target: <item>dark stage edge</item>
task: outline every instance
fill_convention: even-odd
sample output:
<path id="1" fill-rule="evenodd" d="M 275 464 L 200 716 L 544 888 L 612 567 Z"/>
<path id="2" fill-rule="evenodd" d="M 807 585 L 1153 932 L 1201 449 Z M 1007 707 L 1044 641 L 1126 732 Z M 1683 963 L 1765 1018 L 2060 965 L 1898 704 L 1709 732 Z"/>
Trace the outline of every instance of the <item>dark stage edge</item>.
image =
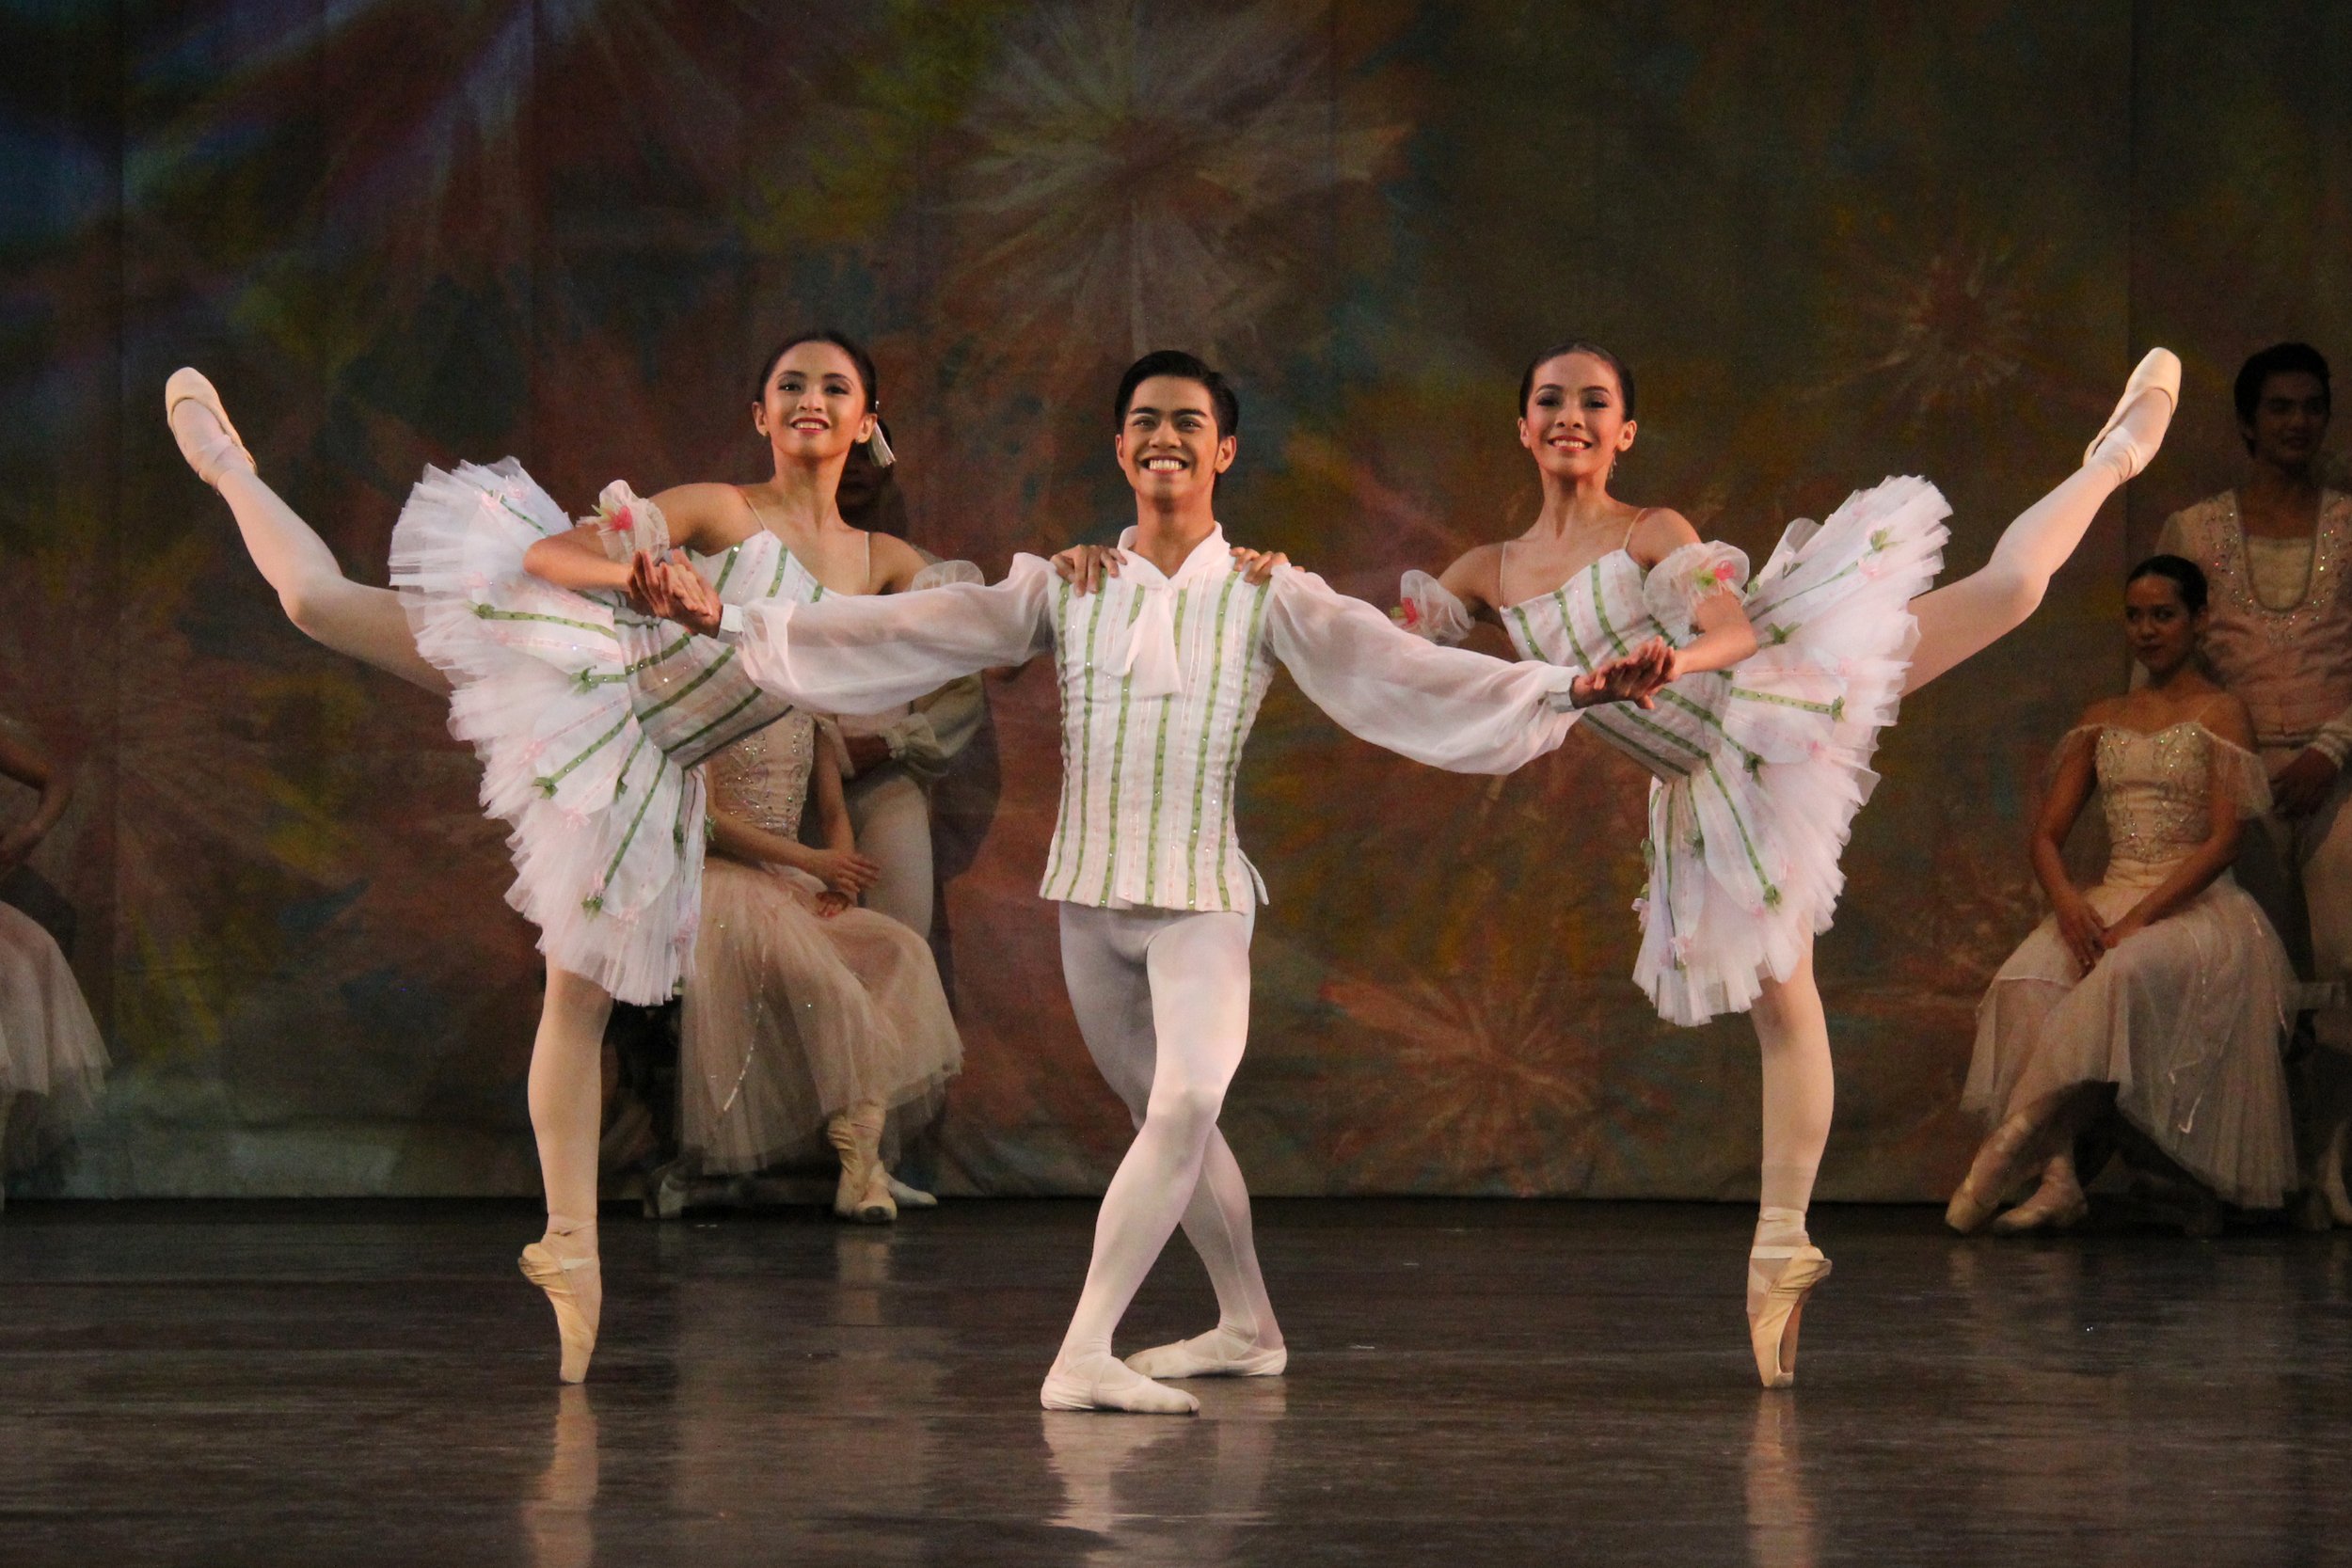
<path id="1" fill-rule="evenodd" d="M 2238 1230 L 2215 1243 L 2114 1226 L 2061 1242 L 1959 1241 L 1926 1209 L 1821 1209 L 1815 1231 L 1838 1266 L 1808 1314 L 1800 1387 L 1775 1395 L 1754 1387 L 1739 1304 L 1748 1216 L 1733 1206 L 1337 1200 L 1263 1202 L 1259 1241 L 1295 1354 L 1286 1379 L 1199 1384 L 1200 1419 L 1043 1415 L 1035 1394 L 1084 1269 L 1090 1203 L 963 1201 L 880 1232 L 841 1227 L 807 1212 L 663 1225 L 607 1214 L 608 1325 L 589 1386 L 559 1391 L 551 1319 L 512 1261 L 536 1229 L 524 1204 L 16 1204 L 0 1216 L 0 1564 L 1075 1564 L 2319 1563 L 2352 1560 L 2352 1237 Z M 1121 1350 L 1209 1325 L 1206 1285 L 1180 1242 L 1132 1312 Z"/>

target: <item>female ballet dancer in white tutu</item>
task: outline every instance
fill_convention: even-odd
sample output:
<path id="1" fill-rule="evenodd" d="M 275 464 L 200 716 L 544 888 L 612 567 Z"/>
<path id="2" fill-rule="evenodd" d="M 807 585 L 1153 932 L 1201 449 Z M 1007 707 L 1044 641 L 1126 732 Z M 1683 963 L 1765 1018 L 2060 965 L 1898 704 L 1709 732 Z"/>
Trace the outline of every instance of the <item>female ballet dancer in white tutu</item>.
<path id="1" fill-rule="evenodd" d="M 1609 492 L 1611 469 L 1636 438 L 1634 376 L 1612 353 L 1573 341 L 1536 356 L 1520 386 L 1518 436 L 1538 467 L 1545 500 L 1536 522 L 1519 539 L 1470 550 L 1437 578 L 1407 573 L 1397 615 L 1409 627 L 1444 643 L 1461 641 L 1476 617 L 1500 623 L 1523 658 L 1585 669 L 1662 640 L 1675 674 L 1653 709 L 1597 707 L 1587 722 L 1652 773 L 1643 942 L 1634 975 L 1667 1020 L 1692 1025 L 1721 1012 L 1750 1009 L 1763 1053 L 1763 1166 L 1746 1293 L 1752 1349 L 1765 1386 L 1791 1384 L 1803 1304 L 1831 1267 L 1804 1225 L 1833 1110 L 1834 1078 L 1824 1013 L 1811 968 L 1814 937 L 1831 925 L 1851 820 L 1877 781 L 1868 765 L 1879 731 L 1894 721 L 1899 701 L 2025 621 L 2106 499 L 2156 451 L 2178 395 L 2179 361 L 2161 348 L 2142 360 L 2080 469 L 2009 525 L 1983 570 L 1933 593 L 1949 506 L 1924 480 L 1896 479 L 1852 496 L 1822 524 L 1794 523 L 1759 573 L 1732 546 L 1704 541 L 1677 512 L 1623 502 Z"/>
<path id="2" fill-rule="evenodd" d="M 528 1093 L 548 1208 L 548 1233 L 523 1251 L 522 1267 L 555 1308 L 566 1383 L 584 1378 L 601 1313 L 596 1223 L 601 1036 L 612 998 L 659 1003 L 675 990 L 697 927 L 704 847 L 704 793 L 693 765 L 789 711 L 751 685 L 731 651 L 656 623 L 628 603 L 631 552 L 691 552 L 728 603 L 910 589 L 928 564 L 902 541 L 866 536 L 842 523 L 834 498 L 850 447 L 875 437 L 875 375 L 864 350 L 836 333 L 792 338 L 775 352 L 759 382 L 753 424 L 770 444 L 774 474 L 762 485 L 685 484 L 645 501 L 618 483 L 606 488 L 595 516 L 576 526 L 516 465 L 431 470 L 411 494 L 392 540 L 394 593 L 348 582 L 317 534 L 262 482 L 209 380 L 188 369 L 167 382 L 167 415 L 184 458 L 230 504 L 248 551 L 297 626 L 320 642 L 452 698 L 452 731 L 473 742 L 485 764 L 484 804 L 510 824 L 517 876 L 508 898 L 538 926 L 549 970 Z M 845 863 L 833 885 L 853 896 L 871 875 Z"/>
<path id="3" fill-rule="evenodd" d="M 1947 1209 L 1947 1223 L 1965 1234 L 1986 1224 L 2004 1234 L 2067 1227 L 2089 1212 L 2074 1164 L 2074 1135 L 2111 1105 L 2171 1161 L 2233 1205 L 2275 1209 L 2296 1182 L 2295 1150 L 2281 1046 L 2299 992 L 2291 959 L 2260 907 L 2230 874 L 2245 824 L 2271 809 L 2271 789 L 2247 705 L 2196 664 L 2208 613 L 2208 581 L 2194 562 L 2161 554 L 2141 562 L 2126 579 L 2125 618 L 2133 655 L 2150 678 L 2144 688 L 2093 704 L 2060 743 L 2052 787 L 2032 840 L 2033 866 L 2055 910 L 1998 971 L 1979 1008 L 1976 1047 L 1962 1102 L 1994 1129 Z M 2111 843 L 2108 863 L 2097 885 L 2078 889 L 2067 873 L 2061 847 L 2096 787 Z M 2041 1182 L 2026 1201 L 1993 1219 L 2012 1183 L 2040 1164 Z"/>

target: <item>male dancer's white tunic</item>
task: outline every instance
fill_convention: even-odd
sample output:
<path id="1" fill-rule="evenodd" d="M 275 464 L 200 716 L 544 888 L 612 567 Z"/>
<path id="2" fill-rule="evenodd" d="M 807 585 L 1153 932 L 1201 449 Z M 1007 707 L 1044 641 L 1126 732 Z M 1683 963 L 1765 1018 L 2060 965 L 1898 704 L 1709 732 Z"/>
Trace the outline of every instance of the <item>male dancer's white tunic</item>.
<path id="1" fill-rule="evenodd" d="M 1379 611 L 1288 565 L 1256 587 L 1236 569 L 1221 530 L 1213 530 L 1170 577 L 1136 553 L 1129 530 L 1121 573 L 1090 594 L 1076 594 L 1039 557 L 1021 555 L 996 586 L 949 585 L 914 595 L 759 602 L 727 609 L 721 636 L 739 644 L 738 665 L 770 694 L 821 709 L 871 710 L 911 699 L 961 674 L 1055 652 L 1062 701 L 1062 796 L 1041 894 L 1061 903 L 1065 976 L 1091 1054 L 1137 1120 L 1140 1132 L 1104 1197 L 1094 1266 L 1061 1360 L 1108 1351 L 1110 1333 L 1180 1216 L 1210 1270 L 1225 1327 L 1249 1341 L 1273 1325 L 1250 1242 L 1247 1191 L 1214 1123 L 1248 1034 L 1248 935 L 1264 886 L 1240 849 L 1234 830 L 1233 784 L 1248 736 L 1277 663 L 1343 728 L 1411 758 L 1461 772 L 1505 773 L 1558 746 L 1573 723 L 1571 670 L 1438 647 L 1399 630 Z"/>

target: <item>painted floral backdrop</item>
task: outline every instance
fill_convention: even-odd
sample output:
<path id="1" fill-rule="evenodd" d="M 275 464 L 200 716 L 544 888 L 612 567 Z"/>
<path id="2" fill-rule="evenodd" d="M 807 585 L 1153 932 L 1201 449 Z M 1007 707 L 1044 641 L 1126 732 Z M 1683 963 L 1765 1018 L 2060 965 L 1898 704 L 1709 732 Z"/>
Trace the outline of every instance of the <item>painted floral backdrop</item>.
<path id="1" fill-rule="evenodd" d="M 1956 503 L 1954 568 L 1979 564 L 2004 521 L 2071 467 L 2138 349 L 2162 341 L 2189 363 L 2188 407 L 2159 467 L 2112 508 L 2031 626 L 1910 705 L 1849 853 L 1850 891 L 1820 961 L 1839 1053 L 1841 1107 L 1824 1180 L 1831 1196 L 1938 1196 L 1970 1135 L 1953 1110 L 1981 984 L 2039 915 L 2021 845 L 2040 757 L 2083 703 L 2122 683 L 2114 581 L 2166 513 L 2234 476 L 2227 378 L 2249 349 L 2292 335 L 2352 355 L 2352 113 L 2331 63 L 2352 58 L 2352 16 L 2335 6 L 1722 4 L 882 0 L 233 0 L 180 7 L 10 8 L 7 148 L 0 709 L 79 762 L 78 803 L 35 863 L 78 915 L 74 960 L 120 1062 L 108 1107 L 46 1184 L 87 1195 L 529 1191 L 522 1077 L 538 983 L 530 933 L 504 907 L 501 845 L 435 701 L 307 643 L 244 558 L 226 511 L 174 457 L 156 393 L 181 362 L 213 373 L 270 476 L 363 580 L 382 582 L 389 525 L 422 463 L 516 454 L 562 498 L 584 504 L 602 482 L 757 477 L 746 401 L 766 344 L 801 324 L 838 324 L 874 345 L 920 544 L 1001 572 L 1010 552 L 1105 536 L 1124 519 L 1105 406 L 1119 368 L 1145 347 L 1189 345 L 1233 372 L 1247 407 L 1226 525 L 1369 597 L 1531 517 L 1535 487 L 1509 424 L 1523 358 L 1571 330 L 1615 344 L 1640 370 L 1643 436 L 1620 485 L 1761 553 L 1784 524 L 1891 471 L 1927 472 Z M 1754 1181 L 1756 1070 L 1743 1025 L 1668 1030 L 1630 987 L 1642 777 L 1592 743 L 1502 782 L 1435 775 L 1350 741 L 1279 686 L 1244 770 L 1243 835 L 1275 892 L 1259 927 L 1254 1040 L 1227 1123 L 1263 1191 L 1738 1196 Z M 991 686 L 1000 781 L 964 792 L 948 831 L 976 839 L 946 901 L 969 1063 L 930 1151 L 950 1191 L 1070 1192 L 1098 1186 L 1127 1135 L 1061 1002 L 1051 910 L 1034 897 L 1057 768 L 1049 685 L 1036 671 Z"/>

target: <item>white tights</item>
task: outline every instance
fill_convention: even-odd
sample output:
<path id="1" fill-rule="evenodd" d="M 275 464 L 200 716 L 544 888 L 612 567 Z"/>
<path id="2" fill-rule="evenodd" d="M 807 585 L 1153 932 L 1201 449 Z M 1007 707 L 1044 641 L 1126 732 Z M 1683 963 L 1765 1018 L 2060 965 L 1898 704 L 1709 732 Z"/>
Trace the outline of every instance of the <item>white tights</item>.
<path id="1" fill-rule="evenodd" d="M 251 560 L 279 597 L 289 620 L 308 636 L 326 646 L 438 694 L 451 690 L 446 677 L 418 653 L 405 610 L 395 591 L 357 584 L 345 578 L 331 550 L 315 531 L 252 471 L 234 467 L 219 474 L 218 490 L 230 506 Z M 191 404 L 178 418 L 211 419 Z"/>
<path id="2" fill-rule="evenodd" d="M 1940 676 L 2022 624 L 2041 603 L 2053 575 L 2074 554 L 2104 503 L 2129 476 L 2123 461 L 2103 447 L 2099 456 L 2058 485 L 2007 526 L 1985 567 L 1957 582 L 1935 589 L 1910 603 L 1920 631 L 1904 687 L 1906 695 Z M 1752 1015 L 1762 1053 L 1763 1150 L 1757 1245 L 1804 1242 L 1803 1224 L 1830 1129 L 1836 1090 L 1830 1043 L 1809 949 L 1792 974 L 1777 981 L 1768 977 Z M 2124 418 L 2124 432 L 2153 452 L 2169 418 L 2169 404 L 2160 396 L 2143 396 Z"/>
<path id="3" fill-rule="evenodd" d="M 1184 912 L 1152 909 L 1113 910 L 1059 905 L 1064 975 L 1082 1033 L 1101 1073 L 1137 1120 L 1137 1134 L 1105 1192 L 1084 1291 L 1057 1361 L 1061 1366 L 1109 1354 L 1114 1330 L 1179 1220 L 1206 1267 L 1217 1298 L 1221 1326 L 1262 1347 L 1281 1344 L 1252 1243 L 1248 1198 L 1241 1172 L 1216 1124 L 1226 1088 L 1241 1061 L 1247 1038 L 1250 981 L 1248 951 L 1255 912 Z"/>

